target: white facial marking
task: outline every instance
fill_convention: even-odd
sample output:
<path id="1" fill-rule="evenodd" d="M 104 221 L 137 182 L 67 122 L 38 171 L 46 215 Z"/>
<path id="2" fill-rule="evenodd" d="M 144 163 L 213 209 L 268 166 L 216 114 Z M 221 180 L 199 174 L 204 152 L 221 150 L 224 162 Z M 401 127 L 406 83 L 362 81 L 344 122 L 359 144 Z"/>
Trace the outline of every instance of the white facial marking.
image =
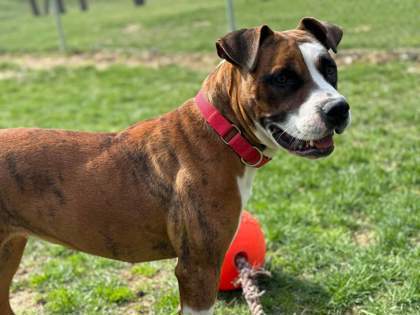
<path id="1" fill-rule="evenodd" d="M 238 186 L 241 198 L 241 208 L 245 207 L 251 195 L 252 191 L 252 185 L 254 177 L 256 172 L 256 168 L 250 167 L 245 167 L 245 171 L 243 175 L 242 176 L 237 178 Z"/>
<path id="2" fill-rule="evenodd" d="M 329 82 L 328 83 L 316 67 L 316 62 L 321 54 L 327 50 L 320 44 L 315 42 L 308 42 L 298 45 L 310 75 L 315 85 L 314 87 L 305 101 L 297 110 L 289 114 L 288 118 L 284 123 L 280 124 L 281 128 L 294 137 L 305 140 L 318 139 L 326 135 L 327 128 L 319 113 L 321 107 L 327 103 L 327 102 L 344 98 Z"/>
<path id="3" fill-rule="evenodd" d="M 198 311 L 191 308 L 187 306 L 184 306 L 182 310 L 182 314 L 185 315 L 212 315 L 214 310 L 214 306 L 213 306 L 207 310 L 202 310 Z"/>
<path id="4" fill-rule="evenodd" d="M 289 113 L 285 121 L 281 122 L 273 122 L 280 128 L 291 136 L 304 140 L 316 140 L 326 136 L 328 129 L 321 117 L 320 113 L 321 107 L 330 101 L 345 99 L 323 76 L 317 68 L 316 63 L 321 54 L 326 53 L 326 49 L 320 43 L 314 42 L 307 42 L 299 45 L 300 50 L 307 68 L 312 80 L 315 84 L 304 103 L 300 105 L 297 109 Z M 256 122 L 256 135 L 262 143 L 271 148 L 277 148 L 281 147 L 273 137 L 270 131 L 265 128 Z"/>
<path id="5" fill-rule="evenodd" d="M 327 82 L 323 76 L 316 67 L 315 64 L 317 60 L 321 53 L 325 52 L 326 50 L 321 44 L 313 42 L 305 42 L 307 43 L 300 44 L 299 47 L 306 65 L 311 76 L 314 81 L 318 87 L 318 89 L 314 89 L 313 92 L 321 93 L 331 93 L 331 97 L 332 96 L 342 97 L 332 85 L 328 82 Z"/>

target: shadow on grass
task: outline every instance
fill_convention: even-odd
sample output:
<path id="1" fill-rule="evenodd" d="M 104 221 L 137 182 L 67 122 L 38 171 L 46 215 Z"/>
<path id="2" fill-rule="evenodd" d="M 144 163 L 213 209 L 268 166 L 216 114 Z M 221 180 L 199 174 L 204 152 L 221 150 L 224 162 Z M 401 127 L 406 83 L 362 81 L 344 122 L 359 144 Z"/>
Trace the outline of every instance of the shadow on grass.
<path id="1" fill-rule="evenodd" d="M 267 314 L 324 314 L 328 313 L 328 304 L 330 300 L 330 295 L 321 285 L 306 280 L 302 280 L 285 273 L 278 269 L 271 270 L 272 277 L 263 277 L 259 279 L 258 283 L 260 290 L 266 291 L 262 298 L 262 302 L 264 309 Z M 243 300 L 242 295 L 240 290 L 236 291 L 219 293 L 219 298 L 229 304 L 234 303 L 239 300 Z"/>

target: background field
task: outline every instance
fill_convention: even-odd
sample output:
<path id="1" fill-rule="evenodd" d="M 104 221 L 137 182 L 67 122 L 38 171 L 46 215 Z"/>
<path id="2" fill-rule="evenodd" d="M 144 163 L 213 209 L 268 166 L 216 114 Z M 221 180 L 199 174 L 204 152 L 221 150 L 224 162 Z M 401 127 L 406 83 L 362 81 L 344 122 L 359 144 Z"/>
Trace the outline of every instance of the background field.
<path id="1" fill-rule="evenodd" d="M 345 35 L 337 57 L 341 65 L 339 87 L 351 104 L 353 122 L 349 131 L 337 138 L 337 149 L 331 157 L 317 161 L 308 161 L 280 152 L 273 162 L 259 171 L 254 184 L 254 193 L 247 208 L 261 220 L 266 235 L 268 248 L 267 267 L 274 277 L 260 281 L 261 288 L 267 291 L 262 300 L 268 314 L 334 314 L 357 315 L 420 314 L 420 257 L 419 164 L 420 26 L 417 0 L 394 1 L 277 1 L 237 0 L 235 4 L 238 26 L 250 26 L 266 23 L 277 29 L 292 29 L 301 16 L 310 15 L 336 22 L 344 27 Z M 25 1 L 0 0 L 0 127 L 32 126 L 84 130 L 119 130 L 134 122 L 158 115 L 174 108 L 193 95 L 217 59 L 213 52 L 215 40 L 226 32 L 224 1 L 156 0 L 136 9 L 130 1 L 91 1 L 91 11 L 81 14 L 75 7 L 75 1 L 68 1 L 69 12 L 62 18 L 70 51 L 65 56 L 57 53 L 57 40 L 52 17 L 31 17 Z M 176 314 L 178 302 L 177 284 L 172 272 L 175 260 L 132 265 L 85 255 L 33 239 L 28 246 L 13 287 L 13 304 L 18 314 Z M 215 314 L 249 314 L 240 293 L 220 294 Z"/>
<path id="2" fill-rule="evenodd" d="M 115 1 L 90 1 L 92 10 L 89 14 L 81 14 L 75 7 L 76 1 L 67 1 L 69 12 L 63 19 L 70 47 L 77 51 L 88 51 L 108 49 L 129 51 L 146 50 L 175 53 L 213 51 L 213 40 L 226 32 L 225 1 L 161 0 L 149 1 L 148 5 L 139 9 L 134 9 L 129 0 Z M 343 48 L 389 48 L 419 46 L 420 41 L 418 12 L 419 5 L 417 0 L 372 0 L 368 2 L 362 0 L 344 1 L 324 0 L 318 1 L 296 0 L 292 2 L 279 0 L 235 0 L 238 27 L 245 27 L 266 24 L 278 29 L 292 29 L 302 16 L 313 16 L 338 23 L 346 29 L 346 39 L 342 43 Z M 0 6 L 1 17 L 0 24 L 0 51 L 9 52 L 40 52 L 56 50 L 56 35 L 53 28 L 53 19 L 34 19 L 29 14 L 29 7 L 25 1 L 2 0 Z"/>

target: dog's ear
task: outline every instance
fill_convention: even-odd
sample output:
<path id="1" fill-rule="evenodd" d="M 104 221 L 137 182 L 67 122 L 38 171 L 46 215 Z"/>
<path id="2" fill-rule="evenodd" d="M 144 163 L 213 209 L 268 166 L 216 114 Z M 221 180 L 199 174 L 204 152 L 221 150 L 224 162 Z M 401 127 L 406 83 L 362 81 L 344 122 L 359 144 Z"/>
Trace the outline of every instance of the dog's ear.
<path id="1" fill-rule="evenodd" d="M 266 25 L 263 25 L 257 28 L 242 29 L 229 33 L 217 41 L 216 45 L 218 56 L 241 68 L 251 72 L 255 69 L 259 53 L 260 48 L 265 39 L 272 35 L 273 31 Z"/>
<path id="2" fill-rule="evenodd" d="M 312 17 L 304 17 L 300 22 L 297 29 L 308 31 L 328 49 L 332 49 L 336 54 L 337 50 L 337 47 L 341 40 L 343 33 L 342 29 L 336 25 L 326 22 L 318 20 Z"/>

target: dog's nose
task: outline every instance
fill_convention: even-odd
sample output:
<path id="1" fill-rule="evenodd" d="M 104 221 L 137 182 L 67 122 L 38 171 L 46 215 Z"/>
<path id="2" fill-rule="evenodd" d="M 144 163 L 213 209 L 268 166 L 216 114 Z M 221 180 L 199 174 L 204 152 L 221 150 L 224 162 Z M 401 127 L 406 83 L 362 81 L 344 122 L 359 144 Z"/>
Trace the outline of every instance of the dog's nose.
<path id="1" fill-rule="evenodd" d="M 325 119 L 327 126 L 331 128 L 339 128 L 344 125 L 347 121 L 349 117 L 349 110 L 350 108 L 348 103 L 343 99 L 339 99 L 341 100 L 336 100 L 328 102 L 322 109 Z"/>

